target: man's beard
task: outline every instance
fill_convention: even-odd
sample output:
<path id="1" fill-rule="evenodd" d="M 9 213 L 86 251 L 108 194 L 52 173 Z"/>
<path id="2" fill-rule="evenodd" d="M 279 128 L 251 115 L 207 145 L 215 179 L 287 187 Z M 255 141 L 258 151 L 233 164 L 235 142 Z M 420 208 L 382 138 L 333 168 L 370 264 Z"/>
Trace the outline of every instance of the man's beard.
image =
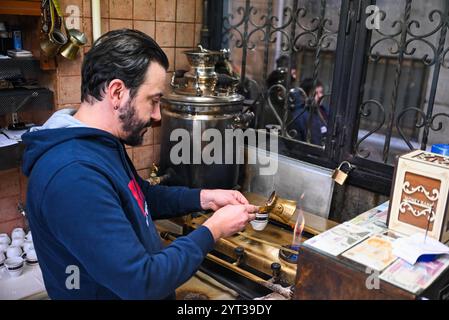
<path id="1" fill-rule="evenodd" d="M 135 106 L 131 97 L 124 107 L 119 109 L 120 113 L 119 118 L 122 123 L 122 129 L 127 135 L 121 139 L 124 143 L 130 146 L 137 146 L 142 144 L 143 140 L 143 134 L 141 134 L 142 130 L 151 126 L 151 118 L 148 122 L 138 119 Z"/>

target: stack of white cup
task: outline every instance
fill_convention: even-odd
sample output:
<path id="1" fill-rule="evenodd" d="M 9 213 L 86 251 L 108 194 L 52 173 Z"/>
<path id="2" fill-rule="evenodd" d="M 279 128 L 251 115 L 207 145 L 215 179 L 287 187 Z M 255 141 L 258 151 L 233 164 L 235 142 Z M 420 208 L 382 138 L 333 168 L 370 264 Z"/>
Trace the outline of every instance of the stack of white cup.
<path id="1" fill-rule="evenodd" d="M 38 262 L 32 239 L 31 231 L 25 234 L 23 228 L 15 228 L 11 234 L 11 238 L 5 233 L 0 234 L 0 270 L 6 268 L 11 277 L 17 277 L 22 274 L 25 260 L 26 259 L 27 264 L 34 265 Z"/>

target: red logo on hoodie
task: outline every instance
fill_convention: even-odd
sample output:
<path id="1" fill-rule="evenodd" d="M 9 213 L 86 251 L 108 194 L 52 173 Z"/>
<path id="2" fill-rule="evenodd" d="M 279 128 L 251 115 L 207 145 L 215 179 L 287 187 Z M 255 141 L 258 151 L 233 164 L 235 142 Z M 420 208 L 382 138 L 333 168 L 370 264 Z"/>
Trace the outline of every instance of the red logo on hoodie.
<path id="1" fill-rule="evenodd" d="M 142 192 L 140 187 L 134 177 L 130 182 L 129 181 L 128 187 L 131 191 L 134 197 L 137 201 L 142 213 L 145 216 L 143 217 L 147 217 L 148 213 L 145 209 L 146 209 L 145 200 L 145 198 Z"/>

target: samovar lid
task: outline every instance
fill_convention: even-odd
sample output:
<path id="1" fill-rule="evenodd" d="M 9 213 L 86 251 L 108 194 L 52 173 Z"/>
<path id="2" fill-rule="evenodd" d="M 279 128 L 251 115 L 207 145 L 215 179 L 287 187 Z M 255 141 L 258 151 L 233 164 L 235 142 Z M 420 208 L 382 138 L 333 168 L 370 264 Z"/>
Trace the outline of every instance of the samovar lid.
<path id="1" fill-rule="evenodd" d="M 200 45 L 198 45 L 198 48 L 193 50 L 188 50 L 182 51 L 187 57 L 189 64 L 194 68 L 207 67 L 214 68 L 219 59 L 223 56 L 223 52 L 219 51 L 212 51 L 204 48 Z"/>
<path id="2" fill-rule="evenodd" d="M 217 74 L 215 70 L 215 66 L 220 60 L 225 58 L 224 51 L 213 51 L 206 49 L 199 45 L 197 49 L 184 51 L 190 65 L 190 70 L 176 70 L 173 74 L 170 85 L 172 90 L 163 99 L 167 101 L 184 102 L 204 104 L 217 103 L 215 104 L 242 102 L 245 98 L 236 92 L 239 81 L 237 78 L 224 74 Z"/>

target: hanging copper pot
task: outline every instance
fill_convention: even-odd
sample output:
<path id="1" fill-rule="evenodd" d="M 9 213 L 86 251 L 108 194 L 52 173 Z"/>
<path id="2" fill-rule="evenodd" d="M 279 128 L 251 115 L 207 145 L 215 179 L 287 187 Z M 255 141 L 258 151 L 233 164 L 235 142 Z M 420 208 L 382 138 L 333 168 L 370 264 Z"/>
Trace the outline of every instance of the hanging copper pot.
<path id="1" fill-rule="evenodd" d="M 87 38 L 85 34 L 76 29 L 68 29 L 67 32 L 69 36 L 69 40 L 61 49 L 60 54 L 66 58 L 71 60 L 75 60 L 79 49 L 87 43 Z"/>
<path id="2" fill-rule="evenodd" d="M 46 2 L 49 2 L 49 8 L 51 20 L 51 24 L 50 31 L 46 34 L 41 42 L 41 46 L 42 50 L 47 56 L 52 57 L 56 56 L 59 52 L 64 57 L 71 60 L 76 59 L 79 49 L 87 43 L 87 38 L 84 33 L 76 29 L 68 29 L 65 21 L 63 17 L 59 2 L 58 0 L 48 0 L 43 2 L 46 6 Z M 64 27 L 66 34 L 61 31 L 62 26 Z"/>
<path id="3" fill-rule="evenodd" d="M 67 42 L 67 37 L 60 29 L 56 27 L 56 19 L 59 19 L 59 16 L 55 18 L 55 10 L 54 5 L 52 0 L 48 0 L 48 8 L 50 15 L 50 22 L 51 26 L 49 32 L 43 36 L 41 41 L 40 46 L 45 55 L 49 57 L 53 57 L 57 55 L 62 46 Z M 44 10 L 48 10 L 45 7 Z"/>

